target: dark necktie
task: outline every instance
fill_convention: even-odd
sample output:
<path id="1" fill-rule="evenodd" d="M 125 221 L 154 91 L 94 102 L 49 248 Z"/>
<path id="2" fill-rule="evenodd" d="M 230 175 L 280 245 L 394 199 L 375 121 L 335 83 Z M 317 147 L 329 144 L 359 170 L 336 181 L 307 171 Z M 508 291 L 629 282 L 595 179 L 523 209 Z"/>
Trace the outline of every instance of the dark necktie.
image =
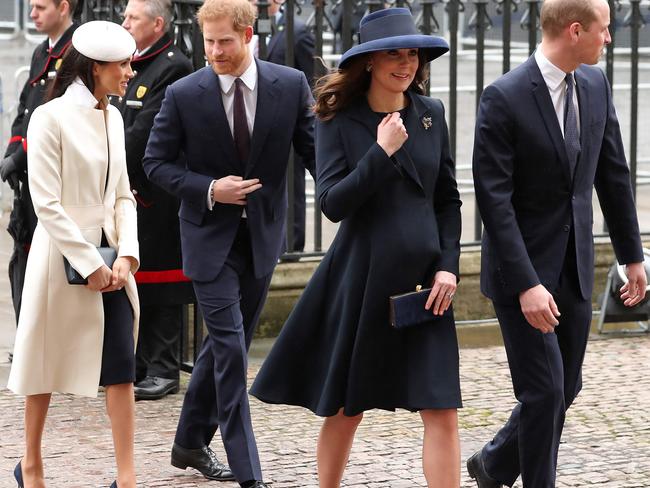
<path id="1" fill-rule="evenodd" d="M 245 169 L 248 158 L 250 145 L 250 135 L 246 115 L 243 92 L 243 81 L 238 77 L 235 81 L 235 86 L 233 120 L 233 128 L 234 140 L 242 171 L 242 177 Z"/>
<path id="2" fill-rule="evenodd" d="M 572 73 L 568 73 L 565 79 L 566 83 L 564 132 L 565 145 L 570 167 L 572 177 L 574 172 L 581 150 L 576 111 L 573 101 L 574 85 L 574 78 Z"/>

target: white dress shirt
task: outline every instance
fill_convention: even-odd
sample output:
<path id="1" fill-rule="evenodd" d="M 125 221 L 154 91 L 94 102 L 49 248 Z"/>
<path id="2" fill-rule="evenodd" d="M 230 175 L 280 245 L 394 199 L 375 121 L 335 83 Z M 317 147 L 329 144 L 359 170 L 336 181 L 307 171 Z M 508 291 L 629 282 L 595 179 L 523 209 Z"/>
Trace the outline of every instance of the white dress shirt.
<path id="1" fill-rule="evenodd" d="M 564 117 L 566 89 L 566 85 L 565 78 L 567 74 L 548 60 L 538 47 L 534 54 L 536 62 L 546 83 L 558 121 L 563 137 L 564 135 Z M 574 74 L 574 82 L 573 101 L 576 112 L 578 131 L 580 131 L 580 125 L 579 108 L 577 94 L 575 87 L 575 71 Z"/>
<path id="2" fill-rule="evenodd" d="M 242 80 L 243 84 L 242 88 L 248 128 L 250 133 L 252 134 L 255 119 L 258 89 L 257 81 L 258 77 L 257 66 L 251 55 L 250 58 L 250 64 L 239 78 Z M 229 74 L 218 75 L 223 106 L 231 132 L 234 139 L 234 128 L 233 130 L 235 83 L 236 77 Z M 211 198 L 212 188 L 216 180 L 213 181 L 208 190 L 207 205 L 211 211 L 214 203 Z M 246 218 L 246 214 L 244 209 L 242 217 Z"/>

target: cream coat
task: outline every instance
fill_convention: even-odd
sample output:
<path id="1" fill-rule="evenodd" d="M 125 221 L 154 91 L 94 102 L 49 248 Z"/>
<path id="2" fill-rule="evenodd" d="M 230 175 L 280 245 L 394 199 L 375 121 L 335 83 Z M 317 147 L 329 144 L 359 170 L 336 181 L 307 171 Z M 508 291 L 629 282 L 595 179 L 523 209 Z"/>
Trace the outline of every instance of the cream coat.
<path id="1" fill-rule="evenodd" d="M 86 87 L 79 83 L 73 83 L 64 95 L 37 108 L 33 114 L 28 129 L 29 184 L 38 221 L 28 259 L 21 311 L 8 387 L 14 392 L 25 395 L 54 392 L 62 392 L 88 396 L 97 396 L 101 365 L 104 326 L 102 296 L 81 285 L 69 285 L 64 274 L 63 255 L 84 278 L 100 267 L 104 262 L 95 248 L 100 244 L 102 227 L 110 245 L 118 250 L 118 256 L 133 257 L 139 263 L 135 201 L 130 191 L 126 167 L 123 121 L 118 110 L 109 104 L 106 110 L 95 110 L 96 101 Z M 139 307 L 134 276 L 130 274 L 125 288 L 134 311 L 133 334 L 137 338 Z M 106 189 L 106 173 L 110 165 Z"/>

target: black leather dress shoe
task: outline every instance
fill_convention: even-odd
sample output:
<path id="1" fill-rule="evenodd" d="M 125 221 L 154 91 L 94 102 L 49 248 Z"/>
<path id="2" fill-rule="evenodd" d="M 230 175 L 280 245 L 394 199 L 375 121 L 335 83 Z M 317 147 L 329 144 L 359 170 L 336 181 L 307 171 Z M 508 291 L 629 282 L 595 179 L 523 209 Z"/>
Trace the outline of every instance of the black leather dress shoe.
<path id="1" fill-rule="evenodd" d="M 258 480 L 253 481 L 255 482 L 245 484 L 241 484 L 242 488 L 269 488 L 271 487 L 271 483 L 265 483 L 265 482 Z"/>
<path id="2" fill-rule="evenodd" d="M 174 443 L 172 448 L 171 459 L 172 466 L 182 469 L 193 468 L 199 471 L 205 478 L 218 481 L 234 481 L 235 477 L 229 467 L 225 464 L 220 462 L 212 450 L 207 446 L 197 449 L 186 449 Z"/>
<path id="3" fill-rule="evenodd" d="M 179 380 L 151 376 L 147 376 L 146 378 L 138 383 L 134 386 L 135 400 L 155 400 L 160 399 L 169 394 L 177 393 L 179 390 Z"/>
<path id="4" fill-rule="evenodd" d="M 480 449 L 467 460 L 467 469 L 470 477 L 476 481 L 478 488 L 502 488 L 503 485 L 489 476 L 486 472 L 482 457 L 482 452 Z"/>
<path id="5" fill-rule="evenodd" d="M 111 484 L 110 488 L 118 488 L 116 481 L 115 481 Z"/>

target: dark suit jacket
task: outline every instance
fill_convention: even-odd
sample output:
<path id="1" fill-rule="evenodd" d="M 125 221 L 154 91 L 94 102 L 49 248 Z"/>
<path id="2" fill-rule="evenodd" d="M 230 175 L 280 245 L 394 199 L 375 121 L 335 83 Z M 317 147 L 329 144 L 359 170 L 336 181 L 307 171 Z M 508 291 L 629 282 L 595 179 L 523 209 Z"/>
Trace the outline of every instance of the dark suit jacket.
<path id="1" fill-rule="evenodd" d="M 304 73 L 310 85 L 313 85 L 314 67 L 314 56 L 315 44 L 313 35 L 304 22 L 296 18 L 294 21 L 294 63 L 293 67 Z M 267 49 L 267 60 L 273 63 L 286 65 L 286 33 L 285 16 L 282 15 L 277 25 L 276 33 L 270 38 Z"/>
<path id="2" fill-rule="evenodd" d="M 138 240 L 140 245 L 141 261 L 139 271 L 135 274 L 141 305 L 169 305 L 193 302 L 193 288 L 181 271 L 181 248 L 178 218 L 179 200 L 147 179 L 142 164 L 147 142 L 156 115 L 160 109 L 166 88 L 174 82 L 193 72 L 192 65 L 186 56 L 174 45 L 170 36 L 166 33 L 142 56 L 134 57 L 131 62 L 135 75 L 129 82 L 125 95 L 121 98 L 113 97 L 112 101 L 119 109 L 124 119 L 127 166 L 130 184 L 137 202 L 138 220 Z"/>
<path id="3" fill-rule="evenodd" d="M 181 199 L 180 218 L 184 273 L 193 280 L 210 281 L 217 277 L 229 252 L 236 234 L 242 211 L 241 206 L 216 203 L 212 211 L 207 209 L 207 193 L 212 180 L 232 175 L 261 179 L 262 188 L 248 196 L 246 210 L 252 246 L 255 275 L 261 278 L 272 271 L 281 252 L 285 225 L 286 205 L 286 166 L 291 142 L 305 160 L 308 168 L 313 169 L 314 159 L 312 96 L 304 74 L 294 69 L 256 60 L 258 71 L 258 98 L 249 159 L 242 175 L 232 136 L 223 107 L 218 77 L 209 66 L 178 81 L 168 88 L 160 112 L 156 116 L 145 154 L 144 169 L 150 179 Z M 186 156 L 183 163 L 177 162 L 181 152 Z"/>
<path id="4" fill-rule="evenodd" d="M 579 104 L 581 152 L 574 174 L 571 174 L 562 134 L 547 86 L 533 57 L 486 88 L 481 98 L 476 127 L 473 166 L 476 197 L 485 227 L 482 245 L 481 287 L 484 294 L 496 301 L 516 299 L 518 293 L 541 283 L 549 289 L 556 288 L 562 268 L 571 230 L 574 234 L 578 277 L 583 298 L 590 299 L 593 287 L 593 225 L 592 192 L 595 185 L 617 257 L 620 263 L 641 262 L 643 258 L 635 207 L 619 128 L 608 83 L 601 69 L 584 65 L 575 71 Z"/>

